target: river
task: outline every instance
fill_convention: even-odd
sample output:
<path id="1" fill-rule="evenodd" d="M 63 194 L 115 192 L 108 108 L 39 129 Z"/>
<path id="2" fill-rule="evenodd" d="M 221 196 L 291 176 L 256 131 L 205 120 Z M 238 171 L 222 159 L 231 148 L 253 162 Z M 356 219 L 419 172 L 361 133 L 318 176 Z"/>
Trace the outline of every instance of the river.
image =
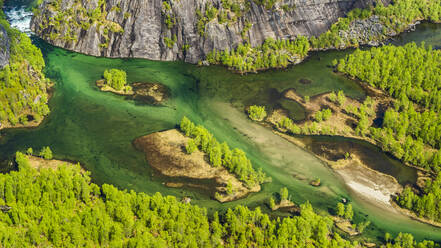
<path id="1" fill-rule="evenodd" d="M 37 129 L 13 129 L 0 131 L 0 161 L 11 159 L 16 151 L 32 147 L 37 150 L 44 146 L 51 146 L 56 158 L 78 161 L 89 171 L 94 182 L 100 184 L 106 183 L 113 184 L 120 188 L 150 193 L 159 192 L 179 197 L 190 196 L 195 204 L 207 207 L 209 211 L 220 210 L 240 204 L 252 207 L 260 206 L 265 210 L 265 203 L 269 196 L 284 186 L 288 188 L 295 202 L 300 203 L 309 200 L 317 210 L 325 212 L 334 207 L 341 198 L 350 199 L 356 210 L 356 222 L 367 218 L 373 223 L 365 233 L 374 239 L 381 239 L 385 233 L 410 232 L 418 239 L 428 238 L 441 241 L 441 230 L 412 220 L 390 209 L 382 208 L 350 190 L 338 175 L 312 154 L 273 134 L 271 130 L 250 121 L 243 112 L 243 107 L 250 104 L 258 104 L 274 107 L 282 106 L 288 109 L 294 118 L 301 119 L 304 114 L 300 106 L 282 100 L 279 93 L 294 87 L 299 94 L 311 96 L 333 90 L 344 90 L 347 96 L 362 99 L 366 96 L 359 84 L 333 73 L 329 65 L 333 59 L 342 57 L 352 51 L 333 51 L 314 53 L 302 64 L 283 70 L 272 70 L 257 74 L 237 75 L 220 66 L 199 67 L 181 62 L 160 62 L 137 59 L 112 59 L 92 57 L 56 48 L 33 36 L 34 43 L 42 49 L 46 62 L 46 73 L 55 83 L 55 90 L 50 102 L 51 113 Z M 189 188 L 177 189 L 164 186 L 165 178 L 155 174 L 145 161 L 144 154 L 134 149 L 131 142 L 137 137 L 174 127 L 184 115 L 209 129 L 219 140 L 228 142 L 232 147 L 238 147 L 246 151 L 256 167 L 260 167 L 273 178 L 273 183 L 265 184 L 262 191 L 231 203 L 221 204 L 211 199 L 201 191 Z M 118 68 L 126 70 L 130 82 L 157 82 L 167 85 L 171 90 L 172 98 L 163 106 L 152 106 L 129 100 L 111 93 L 100 92 L 94 82 L 100 78 L 104 70 L 109 68 Z M 416 32 L 402 35 L 396 42 L 402 44 L 409 41 L 425 41 L 436 47 L 441 44 L 441 25 L 424 24 L 419 26 Z M 13 25 L 26 31 L 25 18 L 14 18 L 14 16 L 29 16 L 24 6 L 18 8 L 10 1 L 6 9 L 7 14 Z M 373 166 L 399 168 L 404 166 L 388 157 L 380 162 L 371 162 Z M 367 150 L 371 157 L 386 158 L 384 154 L 373 146 Z M 320 177 L 324 186 L 316 188 L 309 185 L 309 180 Z M 303 84 L 301 78 L 310 80 L 310 84 Z"/>

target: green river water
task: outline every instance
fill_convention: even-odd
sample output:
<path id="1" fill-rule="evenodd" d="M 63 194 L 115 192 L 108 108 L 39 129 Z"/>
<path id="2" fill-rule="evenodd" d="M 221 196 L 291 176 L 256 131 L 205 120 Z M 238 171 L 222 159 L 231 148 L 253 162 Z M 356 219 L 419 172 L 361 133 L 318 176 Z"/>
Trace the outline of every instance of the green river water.
<path id="1" fill-rule="evenodd" d="M 286 186 L 297 204 L 309 200 L 318 211 L 329 211 L 343 197 L 351 200 L 356 210 L 356 221 L 368 219 L 373 223 L 365 233 L 374 239 L 383 237 L 385 233 L 410 232 L 418 239 L 429 238 L 441 242 L 441 230 L 412 220 L 389 209 L 384 209 L 351 192 L 337 175 L 313 155 L 275 135 L 270 130 L 250 121 L 243 111 L 243 107 L 250 104 L 266 105 L 270 108 L 280 106 L 289 109 L 293 118 L 300 119 L 304 116 L 303 109 L 294 103 L 280 100 L 280 92 L 293 87 L 301 94 L 311 96 L 333 90 L 344 90 L 348 96 L 361 99 L 365 97 L 363 90 L 355 82 L 333 73 L 329 65 L 332 60 L 347 55 L 350 51 L 332 51 L 316 53 L 303 63 L 285 70 L 277 70 L 243 76 L 232 73 L 222 67 L 214 66 L 202 68 L 180 62 L 159 62 L 137 59 L 112 59 L 92 57 L 56 48 L 35 38 L 35 42 L 45 54 L 47 75 L 55 82 L 54 92 L 50 102 L 51 113 L 38 128 L 2 130 L 0 134 L 0 161 L 11 159 L 16 151 L 32 147 L 36 150 L 49 145 L 57 158 L 78 161 L 90 172 L 94 182 L 113 184 L 120 188 L 150 193 L 159 192 L 180 197 L 189 196 L 193 199 L 192 203 L 207 207 L 209 211 L 220 210 L 240 204 L 265 208 L 264 203 L 271 194 Z M 144 155 L 132 146 L 132 141 L 136 138 L 150 133 L 173 128 L 184 115 L 209 129 L 219 140 L 228 142 L 232 147 L 239 147 L 247 152 L 255 167 L 260 167 L 273 178 L 273 183 L 265 184 L 261 192 L 252 194 L 243 199 L 224 204 L 210 199 L 205 193 L 195 189 L 174 189 L 162 185 L 167 179 L 158 175 L 146 163 Z M 104 70 L 110 68 L 126 69 L 129 82 L 159 82 L 171 88 L 172 97 L 163 107 L 151 106 L 129 100 L 111 93 L 100 92 L 94 82 L 100 78 Z M 373 168 L 381 166 L 382 171 L 397 177 L 403 183 L 412 181 L 413 170 L 402 175 L 402 165 L 373 147 L 361 142 L 370 156 L 381 158 L 370 162 Z M 396 42 L 400 44 L 409 41 L 425 41 L 435 46 L 441 45 L 441 26 L 422 24 L 416 32 L 402 35 Z M 324 186 L 316 188 L 309 185 L 309 180 L 320 177 Z M 312 83 L 302 84 L 299 79 L 308 79 Z M 356 142 L 345 140 L 330 140 L 334 142 Z"/>

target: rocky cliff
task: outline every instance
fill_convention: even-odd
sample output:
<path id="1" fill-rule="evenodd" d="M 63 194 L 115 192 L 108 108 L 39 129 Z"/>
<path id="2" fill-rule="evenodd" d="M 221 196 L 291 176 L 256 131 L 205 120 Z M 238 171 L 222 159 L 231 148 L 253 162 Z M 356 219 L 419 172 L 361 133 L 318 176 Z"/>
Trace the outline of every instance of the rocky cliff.
<path id="1" fill-rule="evenodd" d="M 10 39 L 6 30 L 1 24 L 0 27 L 0 69 L 4 68 L 5 66 L 9 64 L 10 50 Z"/>
<path id="2" fill-rule="evenodd" d="M 299 35 L 310 36 L 319 34 L 325 31 L 339 18 L 353 8 L 363 8 L 373 4 L 374 0 L 128 0 L 124 1 L 120 0 L 44 0 L 32 21 L 32 30 L 51 44 L 75 51 L 95 56 L 118 57 L 132 57 L 156 60 L 175 60 L 179 59 L 194 63 L 203 58 L 214 49 L 219 50 L 231 50 L 241 43 L 248 41 L 254 46 L 260 45 L 269 37 L 280 39 L 292 39 Z M 382 0 L 386 5 L 390 0 Z"/>

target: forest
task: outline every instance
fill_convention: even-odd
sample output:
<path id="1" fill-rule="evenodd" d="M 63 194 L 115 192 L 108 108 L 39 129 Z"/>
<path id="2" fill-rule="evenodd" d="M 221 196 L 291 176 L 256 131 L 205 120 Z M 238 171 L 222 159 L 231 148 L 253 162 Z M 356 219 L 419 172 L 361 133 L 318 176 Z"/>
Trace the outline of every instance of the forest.
<path id="1" fill-rule="evenodd" d="M 397 201 L 399 205 L 405 208 L 413 211 L 419 216 L 423 217 L 440 222 L 441 220 L 441 175 L 437 174 L 439 175 L 433 180 L 429 180 L 427 181 L 422 194 L 415 193 L 411 187 L 406 187 L 400 196 L 397 197 Z"/>
<path id="2" fill-rule="evenodd" d="M 395 103 L 385 112 L 382 128 L 370 128 L 370 135 L 386 150 L 392 152 L 397 158 L 435 172 L 440 172 L 441 159 L 439 151 L 441 139 L 441 122 L 438 115 L 441 104 L 441 94 L 440 90 L 441 82 L 439 75 L 441 75 L 441 52 L 424 47 L 424 43 L 419 47 L 413 42 L 400 47 L 389 45 L 364 51 L 358 50 L 338 62 L 337 70 L 385 91 L 395 99 Z"/>
<path id="3" fill-rule="evenodd" d="M 333 221 L 328 217 L 318 215 L 308 202 L 301 205 L 300 216 L 272 219 L 259 208 L 252 210 L 244 206 L 238 206 L 220 213 L 216 212 L 209 216 L 206 209 L 180 201 L 172 196 L 163 196 L 159 193 L 152 195 L 126 190 L 122 191 L 111 185 L 105 184 L 101 186 L 92 183 L 88 172 L 82 172 L 79 165 L 73 166 L 61 165 L 56 169 L 32 169 L 26 155 L 17 151 L 16 158 L 20 170 L 0 175 L 0 205 L 10 206 L 10 210 L 0 211 L 0 242 L 5 247 L 221 247 L 348 247 L 360 247 L 356 241 L 352 242 L 344 239 L 337 233 L 332 231 Z M 404 248 L 412 248 L 437 247 L 432 241 L 416 242 L 411 235 L 400 233 L 394 240 L 387 234 L 385 247 Z"/>
<path id="4" fill-rule="evenodd" d="M 412 210 L 422 217 L 441 222 L 441 207 L 440 187 L 441 179 L 439 175 L 441 168 L 441 122 L 439 114 L 441 107 L 441 52 L 430 47 L 425 47 L 424 43 L 419 46 L 412 42 L 401 47 L 391 45 L 365 50 L 357 50 L 337 63 L 337 70 L 367 83 L 386 92 L 395 99 L 393 104 L 385 112 L 382 125 L 377 128 L 364 125 L 362 133 L 371 137 L 381 146 L 383 150 L 388 151 L 404 162 L 420 167 L 433 173 L 436 179 L 427 181 L 420 194 L 414 192 L 408 187 L 397 199 L 398 204 L 403 207 Z"/>
<path id="5" fill-rule="evenodd" d="M 231 149 L 226 142 L 221 143 L 205 128 L 200 125 L 196 125 L 186 117 L 183 117 L 180 123 L 180 130 L 187 136 L 191 138 L 188 143 L 186 149 L 188 153 L 191 153 L 197 149 L 199 149 L 207 154 L 208 160 L 211 165 L 215 167 L 222 166 L 226 168 L 229 172 L 234 174 L 240 181 L 244 182 L 246 186 L 250 188 L 254 186 L 270 180 L 260 168 L 256 171 L 253 167 L 251 161 L 247 158 L 246 153 L 242 150 L 237 148 Z"/>
<path id="6" fill-rule="evenodd" d="M 30 115 L 36 121 L 40 120 L 50 112 L 47 102 L 49 97 L 47 91 L 49 80 L 44 77 L 43 70 L 45 63 L 41 51 L 31 43 L 30 38 L 17 30 L 10 27 L 8 21 L 6 20 L 3 12 L 0 13 L 0 24 L 5 28 L 10 39 L 10 55 L 9 64 L 0 70 L 0 124 L 5 124 L 8 126 L 14 126 L 18 124 L 28 125 Z"/>

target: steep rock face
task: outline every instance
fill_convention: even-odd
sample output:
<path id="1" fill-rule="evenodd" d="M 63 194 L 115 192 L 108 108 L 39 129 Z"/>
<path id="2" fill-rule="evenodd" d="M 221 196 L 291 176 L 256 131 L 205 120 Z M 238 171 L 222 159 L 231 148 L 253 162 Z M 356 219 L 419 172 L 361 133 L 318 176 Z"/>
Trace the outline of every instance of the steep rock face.
<path id="1" fill-rule="evenodd" d="M 350 10 L 354 8 L 363 8 L 373 4 L 374 0 L 281 0 L 269 9 L 250 0 L 239 1 L 240 10 L 231 11 L 231 7 L 224 7 L 226 0 L 107 0 L 105 4 L 100 6 L 99 0 L 44 0 L 32 22 L 32 30 L 45 40 L 54 45 L 78 52 L 96 56 L 117 57 L 132 57 L 156 60 L 175 60 L 180 59 L 193 63 L 203 58 L 214 49 L 219 50 L 231 50 L 246 40 L 250 41 L 252 46 L 260 45 L 266 38 L 285 39 L 292 39 L 299 35 L 311 36 L 320 34 L 328 29 L 330 25 Z M 213 7 L 218 9 L 217 17 L 211 19 L 207 13 Z M 227 21 L 220 21 L 221 12 L 226 15 Z M 90 18 L 98 9 L 100 13 L 96 17 Z M 391 0 L 381 0 L 386 4 Z"/>
<path id="2" fill-rule="evenodd" d="M 7 32 L 4 27 L 0 25 L 0 68 L 2 68 L 9 64 L 10 50 L 10 40 L 8 35 Z"/>

